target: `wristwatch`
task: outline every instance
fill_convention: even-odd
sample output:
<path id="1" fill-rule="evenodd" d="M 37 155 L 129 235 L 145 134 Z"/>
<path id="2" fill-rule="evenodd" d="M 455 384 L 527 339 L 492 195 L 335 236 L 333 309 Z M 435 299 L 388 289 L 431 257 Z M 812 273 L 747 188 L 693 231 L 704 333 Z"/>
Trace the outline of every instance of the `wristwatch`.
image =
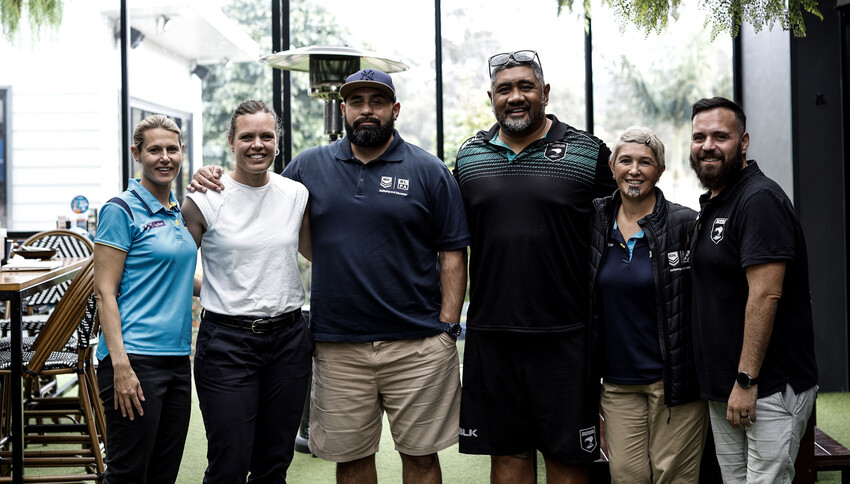
<path id="1" fill-rule="evenodd" d="M 462 332 L 462 328 L 459 322 L 447 323 L 449 322 L 438 321 L 442 327 L 444 331 L 454 338 L 458 338 Z"/>
<path id="2" fill-rule="evenodd" d="M 737 374 L 736 381 L 742 388 L 746 389 L 758 384 L 758 377 L 753 377 L 745 371 L 741 371 Z"/>

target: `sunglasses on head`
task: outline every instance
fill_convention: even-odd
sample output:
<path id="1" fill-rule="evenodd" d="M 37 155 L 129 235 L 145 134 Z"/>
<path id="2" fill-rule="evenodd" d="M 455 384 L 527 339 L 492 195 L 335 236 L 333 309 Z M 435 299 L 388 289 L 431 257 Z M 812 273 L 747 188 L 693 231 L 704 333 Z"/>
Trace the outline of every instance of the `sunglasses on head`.
<path id="1" fill-rule="evenodd" d="M 522 63 L 528 63 L 533 62 L 536 57 L 538 64 L 542 67 L 537 51 L 531 50 L 519 50 L 517 51 L 497 54 L 490 57 L 489 62 L 489 72 L 492 77 L 492 69 L 507 63 L 512 59 L 517 62 Z"/>

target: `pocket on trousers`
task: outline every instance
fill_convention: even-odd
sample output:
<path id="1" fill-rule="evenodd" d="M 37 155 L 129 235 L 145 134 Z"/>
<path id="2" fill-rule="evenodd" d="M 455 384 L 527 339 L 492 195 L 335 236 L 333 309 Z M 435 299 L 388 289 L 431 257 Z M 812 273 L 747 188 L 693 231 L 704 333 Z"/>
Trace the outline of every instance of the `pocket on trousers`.
<path id="1" fill-rule="evenodd" d="M 202 323 L 201 327 L 198 334 L 196 342 L 195 359 L 196 364 L 199 360 L 203 360 L 212 341 L 214 340 L 217 327 L 215 325 L 207 323 L 206 324 Z"/>
<path id="2" fill-rule="evenodd" d="M 457 348 L 457 339 L 445 332 L 441 332 L 438 336 L 439 341 L 447 348 Z"/>
<path id="3" fill-rule="evenodd" d="M 810 388 L 800 393 L 795 393 L 790 384 L 786 384 L 786 390 L 781 395 L 782 402 L 786 409 L 794 415 L 796 415 L 803 411 L 803 407 L 806 406 L 808 398 L 804 398 L 810 390 Z M 811 398 L 815 398 L 818 390 L 817 386 L 815 386 Z"/>

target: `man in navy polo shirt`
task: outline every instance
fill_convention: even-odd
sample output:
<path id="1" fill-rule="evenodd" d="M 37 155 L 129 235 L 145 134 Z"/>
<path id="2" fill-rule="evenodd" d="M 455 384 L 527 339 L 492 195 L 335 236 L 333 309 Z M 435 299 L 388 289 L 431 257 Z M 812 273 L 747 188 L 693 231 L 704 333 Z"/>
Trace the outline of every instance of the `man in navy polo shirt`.
<path id="1" fill-rule="evenodd" d="M 404 483 L 442 482 L 437 452 L 457 443 L 460 396 L 459 364 L 455 338 L 460 333 L 459 319 L 466 288 L 466 249 L 469 239 L 463 203 L 456 182 L 442 160 L 403 140 L 393 125 L 400 110 L 391 76 L 373 69 L 365 69 L 350 76 L 340 90 L 346 137 L 339 141 L 304 151 L 285 168 L 283 175 L 303 183 L 310 191 L 309 216 L 312 244 L 311 328 L 317 343 L 312 366 L 314 375 L 310 414 L 309 446 L 312 453 L 337 464 L 337 482 L 377 482 L 375 458 L 381 434 L 383 410 L 387 412 L 395 445 L 402 458 Z M 194 178 L 203 186 L 204 172 Z M 215 188 L 212 179 L 205 186 Z"/>
<path id="2" fill-rule="evenodd" d="M 794 462 L 814 403 L 817 377 L 806 249 L 803 232 L 791 202 L 780 186 L 764 175 L 754 160 L 745 161 L 749 140 L 744 112 L 736 103 L 724 98 L 701 99 L 693 107 L 692 120 L 691 165 L 707 192 L 700 197 L 701 210 L 692 239 L 691 256 L 693 287 L 693 323 L 695 355 L 701 394 L 708 401 L 717 454 L 724 482 L 790 483 L 794 476 Z"/>

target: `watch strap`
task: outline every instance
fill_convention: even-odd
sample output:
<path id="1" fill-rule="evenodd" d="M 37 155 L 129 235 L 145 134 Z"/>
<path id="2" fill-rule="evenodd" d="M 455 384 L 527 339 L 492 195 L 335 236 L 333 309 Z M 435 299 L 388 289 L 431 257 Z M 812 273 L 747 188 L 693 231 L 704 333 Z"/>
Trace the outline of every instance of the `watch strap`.
<path id="1" fill-rule="evenodd" d="M 441 321 L 438 322 L 442 330 L 447 333 L 454 338 L 458 338 L 462 332 L 462 328 L 459 322 L 450 323 Z"/>

